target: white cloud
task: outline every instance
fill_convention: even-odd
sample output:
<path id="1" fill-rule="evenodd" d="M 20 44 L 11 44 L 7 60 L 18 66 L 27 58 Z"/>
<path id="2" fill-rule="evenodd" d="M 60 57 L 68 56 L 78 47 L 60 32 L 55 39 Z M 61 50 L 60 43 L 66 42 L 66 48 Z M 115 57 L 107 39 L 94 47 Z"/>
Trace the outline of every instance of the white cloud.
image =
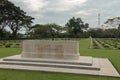
<path id="1" fill-rule="evenodd" d="M 43 18 L 44 16 L 43 12 L 44 13 L 48 13 L 49 11 L 54 12 L 60 12 L 69 11 L 74 9 L 78 7 L 76 6 L 80 6 L 86 2 L 88 0 L 9 0 L 12 1 L 14 3 L 16 3 L 14 4 L 21 7 L 21 9 L 22 9 L 31 15 L 36 18 Z"/>
<path id="2" fill-rule="evenodd" d="M 96 9 L 92 9 L 90 10 L 81 10 L 74 13 L 76 15 L 84 15 L 82 16 L 86 15 L 84 16 L 95 14 L 100 12 Z"/>
<path id="3" fill-rule="evenodd" d="M 48 3 L 43 0 L 22 0 L 20 1 L 24 1 L 23 2 L 29 10 L 34 11 L 39 11 L 43 9 L 47 4 Z"/>
<path id="4" fill-rule="evenodd" d="M 88 15 L 91 14 L 86 11 L 79 11 L 74 14 L 79 15 Z"/>
<path id="5" fill-rule="evenodd" d="M 24 7 L 25 10 L 32 11 L 54 11 L 52 12 L 56 11 L 54 12 L 58 11 L 60 12 L 61 11 L 67 11 L 77 8 L 77 6 L 81 6 L 88 0 L 9 0 L 15 3 L 17 3 L 18 6 Z"/>
<path id="6" fill-rule="evenodd" d="M 45 10 L 50 11 L 55 11 L 59 12 L 72 10 L 73 9 L 78 7 L 76 6 L 80 6 L 86 2 L 88 0 L 56 0 L 52 1 L 53 0 L 49 1 L 49 7 Z M 51 5 L 50 6 L 50 4 L 51 4 Z"/>
<path id="7" fill-rule="evenodd" d="M 21 6 L 19 7 L 26 12 L 28 13 L 26 14 L 28 14 L 35 18 L 35 23 L 38 19 L 39 21 L 39 17 L 40 19 L 44 17 L 43 12 L 44 8 L 46 7 L 48 3 L 47 4 L 47 0 L 8 0 L 12 2 L 17 6 Z"/>
<path id="8" fill-rule="evenodd" d="M 29 9 L 33 11 L 44 11 L 42 10 L 46 7 L 44 6 L 48 6 L 48 1 L 46 0 L 23 0 L 23 1 L 27 7 Z"/>
<path id="9" fill-rule="evenodd" d="M 35 16 L 33 17 L 39 18 L 43 18 L 44 16 L 38 13 L 37 13 L 33 15 Z"/>
<path id="10" fill-rule="evenodd" d="M 34 11 L 38 12 L 39 11 L 43 9 L 47 4 L 47 0 L 8 0 L 11 1 L 17 5 L 18 6 L 20 6 L 26 10 L 29 11 L 33 12 Z"/>

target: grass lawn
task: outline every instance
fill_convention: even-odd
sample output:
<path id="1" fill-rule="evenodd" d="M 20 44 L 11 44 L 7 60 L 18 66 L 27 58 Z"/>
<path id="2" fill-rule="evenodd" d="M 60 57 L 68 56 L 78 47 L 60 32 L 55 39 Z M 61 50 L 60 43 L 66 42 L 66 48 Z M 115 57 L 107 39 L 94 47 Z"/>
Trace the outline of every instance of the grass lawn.
<path id="1" fill-rule="evenodd" d="M 0 48 L 0 58 L 7 57 L 5 56 L 10 56 L 18 54 L 20 54 L 22 50 L 21 48 Z"/>
<path id="2" fill-rule="evenodd" d="M 93 76 L 78 75 L 70 74 L 53 73 L 40 72 L 28 71 L 24 71 L 8 70 L 1 70 L 0 68 L 0 80 L 120 80 L 120 79 L 116 78 L 107 77 Z M 105 58 L 109 58 L 109 59 L 117 69 L 120 73 L 120 50 L 114 50 L 98 49 L 89 49 L 90 39 L 83 39 L 81 40 L 80 41 L 80 55 L 85 56 L 101 57 Z M 21 51 L 21 49 L 19 48 L 0 48 L 0 58 L 12 55 L 19 54 Z"/>

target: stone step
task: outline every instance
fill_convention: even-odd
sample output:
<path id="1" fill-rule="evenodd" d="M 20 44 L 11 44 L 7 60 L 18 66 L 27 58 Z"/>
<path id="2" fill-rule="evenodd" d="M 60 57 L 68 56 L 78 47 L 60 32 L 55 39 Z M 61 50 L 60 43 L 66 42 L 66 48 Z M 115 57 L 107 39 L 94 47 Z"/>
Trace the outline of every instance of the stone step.
<path id="1" fill-rule="evenodd" d="M 100 70 L 99 61 L 97 59 L 93 59 L 93 65 L 92 66 L 80 65 L 76 64 L 78 65 L 73 64 L 69 64 L 59 63 L 61 64 L 57 63 L 58 64 L 54 63 L 45 63 L 31 62 L 26 62 L 22 61 L 24 62 L 20 61 L 3 61 L 5 60 L 0 61 L 0 64 L 13 65 L 17 65 L 30 66 L 36 66 L 49 67 L 54 67 L 65 68 L 78 69 L 82 69 L 95 70 Z"/>
<path id="2" fill-rule="evenodd" d="M 95 70 L 81 69 L 74 69 L 68 68 L 54 67 L 50 67 L 36 66 L 31 66 L 23 65 L 25 66 L 21 65 L 15 65 L 7 64 L 9 65 L 4 64 L 0 64 L 0 69 L 4 69 L 7 70 L 5 69 L 12 70 L 20 70 L 35 71 L 40 71 L 47 72 L 51 72 L 55 73 L 53 72 L 58 73 L 68 73 L 72 74 L 70 73 L 75 74 L 90 75 L 106 76 L 115 77 L 119 77 L 120 79 L 120 75 L 119 74 L 112 65 L 108 59 L 104 59 L 100 58 L 102 59 L 96 58 L 100 61 L 101 69 L 99 70 Z"/>
<path id="3" fill-rule="evenodd" d="M 47 72 L 51 72 L 55 73 L 53 72 L 58 73 L 69 73 L 76 74 L 80 74 L 85 75 L 83 74 L 88 75 L 99 75 L 99 70 L 90 70 L 86 69 L 88 70 L 84 69 L 76 69 L 66 68 L 54 67 L 50 67 L 36 66 L 28 66 L 24 65 L 26 66 L 20 65 L 14 65 L 8 64 L 10 65 L 0 64 L 0 69 L 4 69 L 7 70 L 5 69 L 12 70 L 22 70 L 35 71 L 40 71 Z"/>
<path id="4" fill-rule="evenodd" d="M 99 66 L 100 68 L 100 70 L 86 69 L 79 68 L 81 69 L 75 68 L 70 68 L 56 67 L 42 66 L 36 66 L 22 65 L 4 64 L 1 63 L 0 65 L 0 69 L 16 70 L 21 70 L 36 71 L 50 72 L 61 73 L 69 73 L 76 74 L 89 75 L 93 75 L 104 76 L 119 77 L 120 77 L 119 73 L 117 71 L 108 59 L 102 58 L 93 58 L 93 65 Z M 0 62 L 4 62 L 3 59 L 0 59 Z M 9 62 L 15 62 L 13 61 L 6 61 Z M 94 64 L 94 63 L 98 63 L 99 64 Z M 32 62 L 35 63 L 37 62 Z M 67 65 L 66 63 L 65 65 Z M 82 66 L 84 66 L 83 64 Z"/>
<path id="5" fill-rule="evenodd" d="M 33 62 L 46 63 L 50 63 L 63 64 L 69 64 L 80 65 L 84 65 L 91 66 L 93 63 L 93 58 L 91 57 L 87 57 L 81 56 L 79 60 L 64 60 L 52 59 L 48 59 L 34 58 L 21 58 L 21 56 L 19 55 L 14 55 L 16 56 L 7 57 L 2 60 L 7 61 L 13 61 L 26 62 Z"/>

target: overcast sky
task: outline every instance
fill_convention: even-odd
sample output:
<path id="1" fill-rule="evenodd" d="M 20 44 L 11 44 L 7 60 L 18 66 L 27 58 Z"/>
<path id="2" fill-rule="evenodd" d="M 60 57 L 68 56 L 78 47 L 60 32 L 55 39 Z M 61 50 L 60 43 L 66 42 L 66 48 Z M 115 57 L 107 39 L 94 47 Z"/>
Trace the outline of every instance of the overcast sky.
<path id="1" fill-rule="evenodd" d="M 98 13 L 102 14 L 101 15 L 101 24 L 102 24 L 109 18 L 117 17 L 120 16 L 120 0 L 8 0 L 14 3 L 15 5 L 20 7 L 29 15 L 35 18 L 34 22 L 35 24 L 39 24 L 56 23 L 61 25 L 65 25 L 69 19 L 73 17 L 73 16 L 77 17 L 81 17 L 83 21 L 89 23 L 90 25 L 90 27 L 98 27 L 97 23 L 98 19 Z"/>

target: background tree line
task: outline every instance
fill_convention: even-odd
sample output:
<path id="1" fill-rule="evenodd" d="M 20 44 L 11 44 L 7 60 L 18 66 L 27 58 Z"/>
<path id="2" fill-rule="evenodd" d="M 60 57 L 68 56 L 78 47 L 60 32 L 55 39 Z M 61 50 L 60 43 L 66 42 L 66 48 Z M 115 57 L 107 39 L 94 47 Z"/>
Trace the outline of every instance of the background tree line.
<path id="1" fill-rule="evenodd" d="M 88 23 L 84 23 L 81 18 L 78 18 L 72 17 L 66 24 L 65 26 L 61 26 L 54 23 L 52 24 L 47 24 L 43 25 L 39 24 L 34 25 L 31 29 L 30 32 L 29 31 L 27 35 L 31 35 L 28 37 L 39 38 L 78 38 L 83 35 L 85 35 L 85 30 L 87 30 L 89 26 L 89 24 Z"/>
<path id="2" fill-rule="evenodd" d="M 32 31 L 29 33 L 28 34 L 33 36 L 31 37 L 36 37 L 36 36 L 40 38 L 54 38 L 52 37 L 59 38 L 87 38 L 91 36 L 95 38 L 120 38 L 120 22 L 119 22 L 120 18 L 117 17 L 112 19 L 112 22 L 110 22 L 113 24 L 110 24 L 114 27 L 110 28 L 105 26 L 107 26 L 108 23 L 109 25 L 109 20 L 111 21 L 110 19 L 107 20 L 104 24 L 106 29 L 98 28 L 89 28 L 89 24 L 88 23 L 84 23 L 81 18 L 77 18 L 73 17 L 64 25 L 66 26 L 60 26 L 56 24 L 51 24 L 39 25 L 41 24 L 37 25 L 34 25 L 32 29 L 31 27 Z M 114 22 L 115 23 L 117 22 L 118 22 L 117 24 L 114 24 L 114 26 L 113 25 Z M 115 20 L 115 21 L 113 20 L 117 18 L 119 20 Z M 117 25 L 117 29 L 116 27 Z"/>

